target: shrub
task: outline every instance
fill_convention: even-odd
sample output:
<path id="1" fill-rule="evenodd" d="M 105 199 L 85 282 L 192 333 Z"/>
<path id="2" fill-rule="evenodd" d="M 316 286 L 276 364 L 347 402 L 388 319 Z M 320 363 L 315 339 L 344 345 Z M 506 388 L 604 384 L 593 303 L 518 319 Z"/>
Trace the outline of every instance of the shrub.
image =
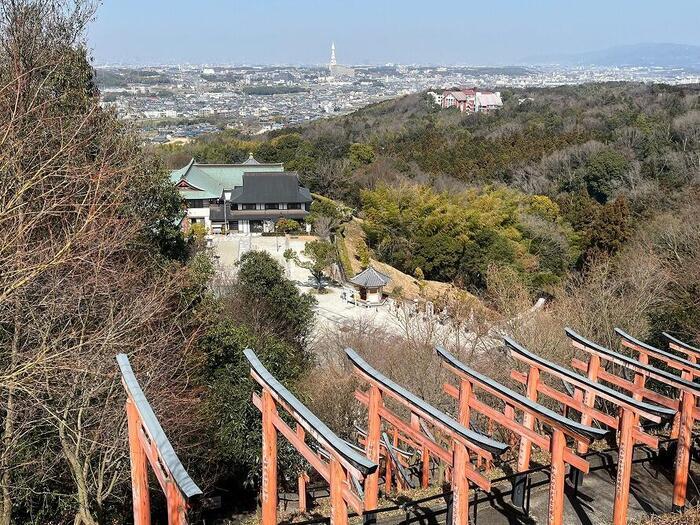
<path id="1" fill-rule="evenodd" d="M 300 225 L 298 221 L 292 219 L 282 218 L 275 223 L 275 230 L 278 232 L 289 233 L 294 232 L 298 232 L 300 229 Z"/>

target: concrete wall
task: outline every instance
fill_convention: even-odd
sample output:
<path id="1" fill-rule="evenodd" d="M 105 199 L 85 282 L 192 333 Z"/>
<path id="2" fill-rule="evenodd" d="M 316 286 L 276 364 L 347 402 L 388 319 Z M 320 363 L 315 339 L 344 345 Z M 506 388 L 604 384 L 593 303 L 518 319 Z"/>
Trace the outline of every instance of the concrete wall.
<path id="1" fill-rule="evenodd" d="M 191 219 L 198 219 L 197 222 L 201 222 L 201 219 L 204 219 L 204 224 L 208 232 L 211 229 L 210 212 L 209 206 L 205 208 L 187 208 L 187 217 Z"/>

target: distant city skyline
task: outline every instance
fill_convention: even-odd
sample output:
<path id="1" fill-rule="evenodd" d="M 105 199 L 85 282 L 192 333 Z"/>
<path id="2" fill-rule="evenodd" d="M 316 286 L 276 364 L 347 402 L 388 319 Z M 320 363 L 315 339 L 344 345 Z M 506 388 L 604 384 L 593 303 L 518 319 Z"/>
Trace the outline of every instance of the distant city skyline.
<path id="1" fill-rule="evenodd" d="M 498 65 L 519 63 L 528 58 L 559 53 L 578 53 L 643 42 L 669 42 L 700 46 L 697 22 L 700 18 L 700 1 L 676 0 L 672 9 L 648 0 L 590 0 L 586 2 L 563 2 L 559 0 L 506 0 L 493 4 L 478 3 L 467 9 L 459 4 L 429 3 L 412 0 L 357 0 L 335 1 L 307 0 L 267 0 L 249 1 L 201 0 L 197 2 L 186 0 L 104 0 L 88 33 L 88 41 L 96 63 L 157 64 L 162 63 L 231 64 L 328 64 L 331 42 L 335 43 L 338 64 L 373 64 Z"/>

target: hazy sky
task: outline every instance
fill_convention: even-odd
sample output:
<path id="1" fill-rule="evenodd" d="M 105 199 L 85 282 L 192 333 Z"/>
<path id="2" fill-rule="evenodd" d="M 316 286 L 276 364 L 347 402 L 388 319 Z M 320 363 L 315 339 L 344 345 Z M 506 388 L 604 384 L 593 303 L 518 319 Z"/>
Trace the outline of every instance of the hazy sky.
<path id="1" fill-rule="evenodd" d="M 346 64 L 381 63 L 472 64 L 476 65 L 513 63 L 532 55 L 595 50 L 617 45 L 645 42 L 669 42 L 700 45 L 700 0 L 694 0 L 508 0 L 486 1 L 342 0 L 104 0 L 89 33 L 89 41 L 97 63 L 265 63 L 328 63 L 330 41 L 336 41 L 338 62 Z"/>

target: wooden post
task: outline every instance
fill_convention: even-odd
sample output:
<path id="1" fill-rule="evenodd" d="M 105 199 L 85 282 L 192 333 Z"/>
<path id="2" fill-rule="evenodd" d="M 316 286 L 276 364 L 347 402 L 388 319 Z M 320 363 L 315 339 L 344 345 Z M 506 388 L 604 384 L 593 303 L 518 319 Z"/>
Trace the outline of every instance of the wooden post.
<path id="1" fill-rule="evenodd" d="M 263 389 L 262 396 L 262 447 L 263 451 L 262 464 L 262 525 L 277 525 L 277 511 L 278 503 L 277 480 L 277 432 L 274 426 L 273 419 L 277 412 L 274 400 L 268 390 Z"/>
<path id="2" fill-rule="evenodd" d="M 504 414 L 510 421 L 515 421 L 515 410 L 512 404 L 506 403 L 504 409 Z M 507 431 L 508 437 L 508 443 L 512 448 L 518 440 L 514 432 L 511 431 Z"/>
<path id="3" fill-rule="evenodd" d="M 458 403 L 458 421 L 464 428 L 470 429 L 470 411 L 469 400 L 472 395 L 472 385 L 467 379 L 460 379 L 460 383 Z"/>
<path id="4" fill-rule="evenodd" d="M 468 521 L 469 499 L 469 488 L 466 473 L 467 468 L 466 464 L 469 460 L 465 445 L 453 439 L 454 444 L 453 451 L 452 488 L 453 495 L 452 500 L 453 509 L 452 512 L 453 520 L 451 525 L 467 525 Z"/>
<path id="5" fill-rule="evenodd" d="M 518 473 L 529 470 L 531 455 L 532 441 L 523 435 L 521 435 L 518 455 L 517 470 Z M 511 500 L 516 507 L 524 508 L 525 492 L 525 486 L 527 479 L 527 475 L 515 476 L 511 498 Z M 537 390 L 540 376 L 540 371 L 536 366 L 531 366 L 527 377 L 526 396 L 534 402 L 537 402 L 538 396 Z M 523 426 L 531 430 L 534 430 L 535 418 L 530 412 L 524 412 L 523 419 Z"/>
<path id="6" fill-rule="evenodd" d="M 681 408 L 676 414 L 673 421 L 670 436 L 671 439 L 679 439 L 679 435 L 681 424 L 681 415 L 683 400 L 684 392 L 679 390 L 679 405 Z M 681 374 L 681 377 L 692 382 L 694 377 L 693 374 L 687 371 L 683 371 Z"/>
<path id="7" fill-rule="evenodd" d="M 594 354 L 590 356 L 587 369 L 587 376 L 590 381 L 597 383 L 601 364 L 601 358 Z M 596 394 L 590 390 L 581 391 L 583 390 L 576 388 L 573 396 L 576 401 L 582 401 L 585 406 L 592 408 L 595 406 Z M 583 473 L 572 466 L 569 474 L 571 483 L 577 488 L 581 486 L 583 482 Z M 576 444 L 577 453 L 581 455 L 587 453 L 589 449 L 589 445 L 579 440 Z M 592 416 L 582 412 L 580 422 L 585 425 L 590 426 L 592 422 Z"/>
<path id="8" fill-rule="evenodd" d="M 451 480 L 453 495 L 452 501 L 453 509 L 452 513 L 453 521 L 452 525 L 466 525 L 468 521 L 469 499 L 469 488 L 466 474 L 469 457 L 465 445 L 453 439 L 453 464 Z M 460 379 L 459 395 L 458 402 L 458 422 L 468 430 L 470 426 L 470 414 L 469 399 L 472 394 L 472 385 L 468 380 Z"/>
<path id="9" fill-rule="evenodd" d="M 430 481 L 430 455 L 428 450 L 426 446 L 423 445 L 421 455 L 422 453 L 422 477 L 421 482 L 422 488 L 428 488 Z"/>
<path id="10" fill-rule="evenodd" d="M 348 519 L 347 504 L 343 497 L 343 485 L 346 479 L 345 473 L 341 464 L 336 458 L 332 457 L 330 461 L 330 488 L 331 514 L 330 521 L 331 525 L 347 525 Z"/>
<path id="11" fill-rule="evenodd" d="M 601 361 L 599 355 L 591 355 L 589 360 L 587 376 L 590 381 L 597 382 Z M 588 407 L 594 407 L 596 398 L 596 394 L 590 390 L 586 390 L 583 397 L 583 404 Z M 588 451 L 589 447 L 588 445 L 582 442 L 577 442 L 577 452 L 580 454 L 584 454 Z M 581 413 L 581 423 L 585 425 L 590 426 L 592 422 L 592 418 L 589 414 Z"/>
<path id="12" fill-rule="evenodd" d="M 639 401 L 643 401 L 643 396 L 641 392 L 645 387 L 646 379 L 645 375 L 636 372 L 633 381 L 638 390 L 639 393 L 632 393 L 633 398 Z M 649 363 L 649 359 L 647 354 L 641 353 L 638 358 L 639 362 L 645 365 Z M 639 415 L 635 414 L 634 422 L 634 426 L 638 426 L 640 418 Z"/>
<path id="13" fill-rule="evenodd" d="M 550 483 L 548 513 L 548 525 L 562 525 L 563 521 L 565 476 L 564 449 L 566 446 L 566 438 L 564 433 L 559 429 L 554 429 L 550 442 L 551 458 Z"/>
<path id="14" fill-rule="evenodd" d="M 629 500 L 629 493 L 632 464 L 634 453 L 634 445 L 633 430 L 637 416 L 630 410 L 620 407 L 621 414 L 619 418 L 620 422 L 618 445 L 618 461 L 616 482 L 615 489 L 615 500 L 613 514 L 613 525 L 626 525 Z"/>
<path id="15" fill-rule="evenodd" d="M 298 487 L 299 511 L 304 513 L 307 512 L 307 503 L 306 484 L 308 476 L 306 472 L 301 472 L 298 476 Z M 302 442 L 304 442 L 305 436 L 305 432 L 303 428 L 297 422 L 296 427 L 296 431 L 297 435 Z"/>
<path id="16" fill-rule="evenodd" d="M 150 516 L 150 497 L 148 483 L 148 461 L 140 440 L 141 424 L 140 417 L 136 408 L 131 399 L 127 398 L 126 405 L 130 455 L 133 509 L 134 515 L 134 525 L 150 525 L 151 521 Z"/>
<path id="17" fill-rule="evenodd" d="M 378 387 L 372 385 L 369 391 L 368 414 L 368 422 L 366 446 L 366 454 L 368 459 L 376 464 L 379 464 L 380 448 L 380 441 L 381 427 L 380 410 L 382 403 L 382 394 Z M 378 470 L 373 473 L 368 475 L 365 480 L 365 510 L 374 510 L 377 508 L 379 491 L 379 473 Z"/>
<path id="18" fill-rule="evenodd" d="M 309 475 L 305 472 L 302 472 L 299 476 L 298 485 L 299 511 L 305 513 L 308 511 L 307 492 L 307 484 L 309 480 Z"/>
<path id="19" fill-rule="evenodd" d="M 675 473 L 673 497 L 673 509 L 677 511 L 683 510 L 685 506 L 690 457 L 690 450 L 692 438 L 693 412 L 696 402 L 695 395 L 687 391 L 683 391 L 681 398 L 681 411 L 675 465 Z"/>
<path id="20" fill-rule="evenodd" d="M 529 469 L 531 454 L 531 449 L 532 445 L 531 440 L 523 435 L 520 440 L 517 469 L 518 473 Z M 531 366 L 527 379 L 526 396 L 532 401 L 537 402 L 538 396 L 537 391 L 540 373 L 539 369 L 535 366 Z M 531 413 L 525 412 L 523 416 L 523 426 L 531 430 L 534 430 L 535 418 Z"/>
<path id="21" fill-rule="evenodd" d="M 182 495 L 176 485 L 172 481 L 168 481 L 166 488 L 167 507 L 168 519 L 168 525 L 187 525 L 187 505 Z"/>
<path id="22" fill-rule="evenodd" d="M 430 472 L 430 458 L 428 450 L 425 445 L 421 447 L 422 468 L 421 475 L 421 484 L 422 488 L 428 488 L 429 484 Z M 421 432 L 420 425 L 420 420 L 417 414 L 411 413 L 411 426 L 416 432 Z"/>

